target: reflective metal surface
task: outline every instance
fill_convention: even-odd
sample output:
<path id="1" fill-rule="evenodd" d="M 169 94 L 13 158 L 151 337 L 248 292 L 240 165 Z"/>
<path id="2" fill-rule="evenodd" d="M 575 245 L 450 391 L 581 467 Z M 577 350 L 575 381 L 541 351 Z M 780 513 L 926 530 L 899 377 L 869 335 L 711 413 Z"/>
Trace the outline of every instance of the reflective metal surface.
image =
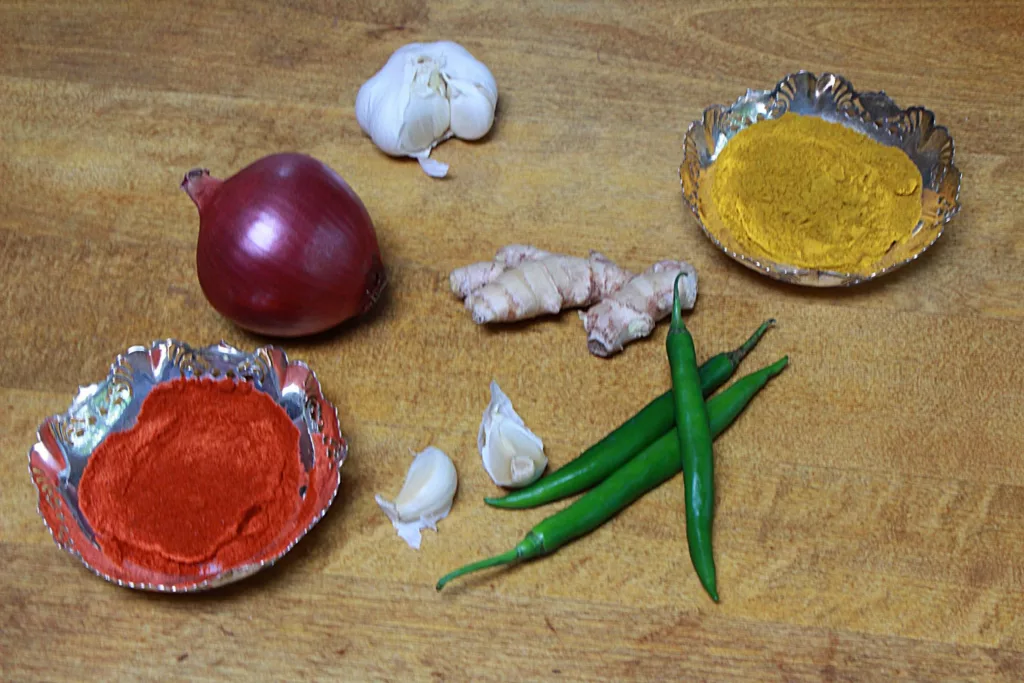
<path id="1" fill-rule="evenodd" d="M 826 73 L 818 77 L 806 71 L 785 76 L 772 90 L 749 91 L 730 106 L 714 105 L 705 109 L 702 118 L 691 123 L 685 137 L 683 159 L 679 170 L 683 196 L 704 232 L 725 253 L 745 266 L 776 279 L 801 285 L 824 287 L 853 285 L 879 277 L 915 260 L 941 236 L 945 225 L 960 210 L 959 197 L 961 174 L 954 164 L 954 143 L 946 128 L 936 125 L 933 112 L 920 107 L 901 109 L 883 92 L 856 92 L 849 81 L 838 75 Z M 921 217 L 910 238 L 896 245 L 877 262 L 859 272 L 847 273 L 796 267 L 747 252 L 728 227 L 710 210 L 711 194 L 704 181 L 721 151 L 737 133 L 763 120 L 779 118 L 787 112 L 814 116 L 850 127 L 884 144 L 897 147 L 906 153 L 922 174 L 923 184 Z"/>
<path id="2" fill-rule="evenodd" d="M 38 428 L 37 442 L 29 452 L 29 470 L 38 491 L 38 510 L 58 546 L 80 559 L 91 570 L 106 580 L 129 588 L 165 592 L 185 592 L 213 588 L 245 578 L 270 565 L 291 549 L 325 514 L 335 498 L 340 482 L 340 469 L 347 456 L 347 444 L 340 432 L 336 410 L 323 396 L 316 375 L 302 362 L 289 361 L 283 350 L 268 345 L 248 354 L 224 343 L 196 349 L 173 339 L 130 348 L 116 358 L 105 381 L 82 387 L 67 411 L 47 418 Z M 155 386 L 181 377 L 230 378 L 252 382 L 256 389 L 272 397 L 287 413 L 300 432 L 300 459 L 304 471 L 303 486 L 295 495 L 302 501 L 309 490 L 316 498 L 313 505 L 304 505 L 267 549 L 237 565 L 206 569 L 204 575 L 188 577 L 169 575 L 139 567 L 123 568 L 106 557 L 78 504 L 78 484 L 91 454 L 108 434 L 133 427 L 142 402 Z"/>

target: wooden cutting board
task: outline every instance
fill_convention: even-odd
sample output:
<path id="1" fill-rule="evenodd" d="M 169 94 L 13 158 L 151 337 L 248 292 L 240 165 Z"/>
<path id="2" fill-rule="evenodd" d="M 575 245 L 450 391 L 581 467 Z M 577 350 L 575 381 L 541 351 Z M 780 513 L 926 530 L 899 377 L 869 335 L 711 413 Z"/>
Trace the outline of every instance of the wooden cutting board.
<path id="1" fill-rule="evenodd" d="M 584 3 L 260 2 L 76 2 L 25 0 L 0 4 L 0 320 L 0 677 L 4 680 L 435 680 L 1020 680 L 1024 675 L 1024 353 L 1024 201 L 1023 16 L 1017 2 L 835 2 L 815 8 L 794 2 Z M 197 212 L 177 184 L 196 165 L 224 178 L 260 156 L 285 149 L 307 152 L 330 164 L 356 188 L 376 221 L 392 285 L 371 317 L 328 336 L 284 344 L 291 356 L 311 363 L 337 407 L 351 447 L 339 499 L 319 527 L 275 568 L 233 587 L 193 598 L 145 595 L 107 585 L 55 547 L 37 515 L 25 457 L 41 418 L 66 408 L 78 385 L 97 381 L 124 347 L 164 337 L 253 348 L 267 341 L 238 331 L 207 306 L 194 273 Z M 789 353 L 792 364 L 716 444 L 718 488 L 715 537 L 722 604 L 709 602 L 688 563 L 680 479 L 653 491 L 599 531 L 541 561 L 468 579 L 436 594 L 435 579 L 465 562 L 507 549 L 553 508 L 511 513 L 485 508 L 481 498 L 496 493 L 475 452 L 476 429 L 494 378 L 545 443 L 552 466 L 561 466 L 668 387 L 663 326 L 610 361 L 590 356 L 575 313 L 506 328 L 479 329 L 447 288 L 448 272 L 513 241 L 584 256 L 592 248 L 635 270 L 665 257 L 685 258 L 699 270 L 700 296 L 689 323 L 702 358 L 737 344 L 768 316 L 780 321 L 743 367 L 750 370 Z M 766 86 L 797 69 L 842 72 L 860 89 L 884 89 L 902 105 L 926 104 L 955 136 L 964 208 L 936 247 L 905 270 L 851 291 L 815 291 L 779 285 L 733 264 L 703 237 L 681 202 L 677 173 L 684 130 L 705 106 Z M 446 181 L 429 180 L 413 162 L 387 159 L 360 133 L 352 112 L 356 90 L 402 43 L 441 39 L 459 40 L 494 71 L 501 93 L 495 132 L 482 144 L 446 142 L 434 154 L 453 169 Z M 396 494 L 412 452 L 433 444 L 451 454 L 461 477 L 455 508 L 417 552 L 404 545 L 373 501 L 373 493 Z"/>

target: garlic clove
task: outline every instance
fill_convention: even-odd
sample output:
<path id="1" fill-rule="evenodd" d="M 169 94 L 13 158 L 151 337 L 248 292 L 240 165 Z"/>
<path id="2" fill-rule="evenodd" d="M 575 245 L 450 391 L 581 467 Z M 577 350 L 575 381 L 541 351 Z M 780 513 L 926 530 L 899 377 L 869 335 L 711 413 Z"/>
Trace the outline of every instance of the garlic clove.
<path id="1" fill-rule="evenodd" d="M 447 98 L 447 87 L 440 73 L 438 64 L 429 58 L 419 58 L 406 68 L 406 78 L 408 83 L 409 97 L 402 117 L 401 136 L 405 153 L 409 155 L 416 155 L 430 150 L 448 135 L 450 122 L 450 104 Z"/>
<path id="2" fill-rule="evenodd" d="M 478 446 L 485 469 L 495 484 L 509 488 L 520 488 L 537 480 L 542 474 L 547 464 L 542 440 L 526 427 L 522 419 L 515 411 L 510 400 L 493 380 L 490 385 L 491 401 L 484 413 L 478 434 Z"/>
<path id="3" fill-rule="evenodd" d="M 427 51 L 443 64 L 442 74 L 449 83 L 456 80 L 474 83 L 486 93 L 492 106 L 496 105 L 498 97 L 498 90 L 496 82 L 492 73 L 487 66 L 478 60 L 467 50 L 462 46 L 456 43 L 448 41 L 441 41 L 427 46 Z"/>
<path id="4" fill-rule="evenodd" d="M 436 523 L 446 517 L 450 511 L 457 488 L 457 475 L 453 462 L 443 451 L 434 447 L 429 447 L 415 456 L 410 466 L 401 490 L 393 502 L 378 494 L 375 499 L 398 533 L 412 548 L 419 549 L 421 542 L 421 530 L 425 528 L 436 530 Z"/>
<path id="5" fill-rule="evenodd" d="M 464 140 L 477 140 L 486 135 L 493 125 L 495 106 L 489 99 L 485 90 L 475 83 L 459 80 L 449 80 L 450 111 L 450 127 L 454 136 Z"/>
<path id="6" fill-rule="evenodd" d="M 356 119 L 362 131 L 384 152 L 392 156 L 405 156 L 408 152 L 404 150 L 401 141 L 404 114 L 411 96 L 411 88 L 405 86 L 405 73 L 404 57 L 397 51 L 376 74 L 360 87 L 356 100 Z"/>
<path id="7" fill-rule="evenodd" d="M 408 91 L 402 89 L 391 91 L 374 87 L 374 82 L 369 82 L 361 88 L 357 101 L 357 120 L 364 133 L 369 136 L 375 145 L 388 155 L 395 156 L 405 156 L 401 141 L 401 120 L 409 95 Z"/>

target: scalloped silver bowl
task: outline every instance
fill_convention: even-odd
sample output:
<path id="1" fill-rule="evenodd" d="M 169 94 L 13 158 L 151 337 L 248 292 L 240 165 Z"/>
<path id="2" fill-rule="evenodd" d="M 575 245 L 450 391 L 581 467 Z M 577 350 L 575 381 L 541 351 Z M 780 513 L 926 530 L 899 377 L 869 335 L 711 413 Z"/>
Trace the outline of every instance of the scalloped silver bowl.
<path id="1" fill-rule="evenodd" d="M 210 589 L 241 580 L 276 562 L 319 522 L 335 499 L 340 483 L 340 469 L 348 454 L 347 443 L 341 434 L 335 407 L 324 398 L 317 377 L 305 363 L 289 360 L 283 350 L 269 345 L 248 354 L 224 343 L 197 349 L 174 339 L 129 348 L 117 357 L 104 381 L 81 388 L 67 411 L 47 418 L 38 428 L 36 444 L 29 450 L 29 470 L 38 492 L 38 510 L 57 545 L 78 559 L 103 579 L 131 589 L 176 593 Z M 183 377 L 229 378 L 251 382 L 256 389 L 269 395 L 283 408 L 300 431 L 300 460 L 304 472 L 303 485 L 294 495 L 303 502 L 308 491 L 317 497 L 298 511 L 270 544 L 252 557 L 231 566 L 204 569 L 198 577 L 170 575 L 139 567 L 122 567 L 106 556 L 78 505 L 78 485 L 91 454 L 107 435 L 133 427 L 143 400 L 155 386 Z"/>
<path id="2" fill-rule="evenodd" d="M 938 240 L 946 225 L 959 211 L 960 172 L 954 164 L 954 142 L 947 129 L 936 125 L 933 112 L 920 107 L 900 108 L 883 92 L 857 92 L 849 81 L 839 75 L 828 73 L 819 76 L 803 71 L 785 76 L 772 90 L 749 91 L 730 106 L 713 105 L 705 109 L 701 118 L 691 123 L 685 136 L 682 162 L 679 171 L 683 197 L 706 235 L 718 248 L 743 265 L 775 279 L 800 285 L 820 287 L 849 286 L 868 281 L 895 270 L 916 259 Z M 845 125 L 883 144 L 901 149 L 915 164 L 921 173 L 923 182 L 921 216 L 910 237 L 894 246 L 877 262 L 858 272 L 841 272 L 788 265 L 747 250 L 711 208 L 710 192 L 704 192 L 703 182 L 721 151 L 737 133 L 764 120 L 778 118 L 788 112 L 813 116 Z"/>

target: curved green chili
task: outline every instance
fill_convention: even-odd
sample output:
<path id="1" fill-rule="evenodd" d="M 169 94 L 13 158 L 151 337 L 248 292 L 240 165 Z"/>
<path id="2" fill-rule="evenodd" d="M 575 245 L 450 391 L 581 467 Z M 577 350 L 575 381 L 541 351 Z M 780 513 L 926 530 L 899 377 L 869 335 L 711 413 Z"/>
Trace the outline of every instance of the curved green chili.
<path id="1" fill-rule="evenodd" d="M 686 530 L 691 560 L 702 584 L 714 601 L 719 602 L 712 549 L 712 524 L 714 495 L 713 480 L 713 439 L 708 420 L 708 411 L 702 394 L 693 340 L 682 320 L 678 289 L 679 275 L 674 284 L 674 299 L 671 325 L 667 336 L 666 347 L 671 370 L 676 427 L 684 476 L 686 513 Z"/>
<path id="2" fill-rule="evenodd" d="M 675 420 L 672 393 L 671 389 L 651 402 L 626 422 L 564 466 L 524 488 L 500 497 L 490 497 L 483 499 L 488 505 L 508 509 L 523 509 L 535 507 L 579 493 L 596 485 L 674 426 Z M 766 321 L 739 347 L 731 351 L 720 353 L 707 360 L 699 369 L 703 397 L 710 396 L 730 378 L 746 355 L 753 349 L 767 330 L 776 322 L 771 319 Z"/>
<path id="3" fill-rule="evenodd" d="M 591 532 L 642 496 L 670 479 L 682 469 L 677 433 L 673 430 L 666 433 L 572 504 L 542 521 L 512 550 L 465 566 L 446 575 L 435 586 L 439 591 L 450 581 L 471 572 L 530 559 L 551 553 L 567 543 Z M 723 392 L 707 401 L 711 431 L 716 436 L 732 424 L 760 390 L 788 365 L 788 357 L 784 357 L 775 363 L 743 377 Z"/>

